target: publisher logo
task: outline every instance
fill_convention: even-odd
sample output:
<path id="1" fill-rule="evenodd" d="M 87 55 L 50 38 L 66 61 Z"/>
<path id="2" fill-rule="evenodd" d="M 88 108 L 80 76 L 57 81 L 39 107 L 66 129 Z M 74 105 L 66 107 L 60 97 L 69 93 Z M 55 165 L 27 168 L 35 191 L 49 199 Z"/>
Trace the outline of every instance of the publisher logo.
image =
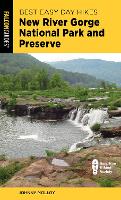
<path id="1" fill-rule="evenodd" d="M 92 161 L 92 165 L 93 175 L 97 175 L 98 173 L 105 174 L 112 174 L 113 170 L 116 165 L 116 163 L 110 162 L 103 162 L 96 159 L 93 159 Z"/>
<path id="2" fill-rule="evenodd" d="M 92 165 L 93 175 L 97 175 L 99 167 L 99 161 L 96 159 L 95 158 L 92 162 Z"/>

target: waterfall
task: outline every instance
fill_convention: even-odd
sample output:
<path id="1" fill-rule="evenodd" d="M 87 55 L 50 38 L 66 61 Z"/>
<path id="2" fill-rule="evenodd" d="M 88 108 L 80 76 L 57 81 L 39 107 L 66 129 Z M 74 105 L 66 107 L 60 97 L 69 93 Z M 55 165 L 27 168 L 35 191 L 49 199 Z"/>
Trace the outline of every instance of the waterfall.
<path id="1" fill-rule="evenodd" d="M 28 117 L 31 117 L 31 108 L 33 107 L 29 106 L 28 105 L 27 113 Z"/>
<path id="2" fill-rule="evenodd" d="M 99 109 L 95 110 L 97 109 L 91 109 L 89 113 L 85 115 L 84 116 L 82 120 L 81 121 L 83 125 L 89 125 L 89 127 L 90 127 L 97 123 L 102 124 L 107 120 L 108 120 L 108 115 L 107 110 L 103 110 Z"/>
<path id="3" fill-rule="evenodd" d="M 70 116 L 70 120 L 74 120 L 76 116 L 77 112 L 77 109 L 75 109 L 71 111 Z"/>
<path id="4" fill-rule="evenodd" d="M 97 123 L 100 124 L 101 124 L 105 123 L 108 119 L 108 115 L 107 110 L 103 109 L 90 109 L 89 113 L 88 110 L 83 109 L 79 108 L 77 111 L 76 115 L 75 120 L 71 120 L 73 119 L 73 110 L 71 113 L 70 117 L 70 121 L 77 126 L 77 125 L 83 130 L 86 132 L 88 132 L 88 136 L 83 140 L 79 142 L 72 145 L 69 151 L 70 152 L 76 151 L 82 148 L 87 145 L 90 141 L 93 141 L 94 137 L 93 131 L 91 129 L 92 126 Z"/>
<path id="5" fill-rule="evenodd" d="M 87 112 L 87 110 L 80 108 L 78 108 L 76 117 L 75 118 L 75 123 L 77 124 L 81 122 L 81 120 L 86 112 Z"/>

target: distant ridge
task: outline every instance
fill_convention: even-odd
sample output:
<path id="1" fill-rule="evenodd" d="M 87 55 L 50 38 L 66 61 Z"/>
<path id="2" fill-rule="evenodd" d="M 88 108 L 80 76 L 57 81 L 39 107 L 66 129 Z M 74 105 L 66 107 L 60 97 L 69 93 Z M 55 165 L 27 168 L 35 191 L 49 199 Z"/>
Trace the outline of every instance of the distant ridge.
<path id="1" fill-rule="evenodd" d="M 50 64 L 57 69 L 65 69 L 67 71 L 82 73 L 95 76 L 98 79 L 103 79 L 103 80 L 115 83 L 120 86 L 121 86 L 121 62 L 108 61 L 97 59 L 72 59 L 74 60 L 62 61 L 52 62 L 48 63 Z"/>
<path id="2" fill-rule="evenodd" d="M 49 75 L 51 75 L 56 72 L 60 73 L 61 77 L 66 81 L 67 81 L 72 84 L 79 84 L 82 86 L 92 87 L 96 87 L 100 85 L 100 80 L 97 80 L 94 76 L 85 74 L 83 72 L 82 74 L 78 73 L 67 72 L 67 71 L 56 69 L 51 66 L 51 65 L 40 61 L 28 54 L 16 54 L 0 53 L 0 74 L 13 74 L 18 72 L 22 70 L 23 69 L 35 68 L 36 69 L 41 69 L 43 68 L 48 70 Z"/>

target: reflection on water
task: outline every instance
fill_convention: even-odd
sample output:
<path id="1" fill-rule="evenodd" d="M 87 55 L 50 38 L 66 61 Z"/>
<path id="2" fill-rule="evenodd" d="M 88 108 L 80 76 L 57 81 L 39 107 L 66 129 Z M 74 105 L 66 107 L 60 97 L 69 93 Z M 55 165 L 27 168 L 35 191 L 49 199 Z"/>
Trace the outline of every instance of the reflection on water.
<path id="1" fill-rule="evenodd" d="M 6 154 L 9 158 L 26 157 L 32 155 L 41 156 L 45 154 L 46 149 L 58 151 L 62 149 L 63 148 L 67 148 L 71 146 L 72 144 L 85 138 L 85 137 L 89 134 L 85 132 L 80 130 L 80 128 L 73 126 L 69 121 L 57 122 L 53 121 L 45 122 L 39 121 L 33 122 L 31 123 L 27 117 L 11 117 L 6 115 L 4 111 L 0 111 L 0 154 Z"/>

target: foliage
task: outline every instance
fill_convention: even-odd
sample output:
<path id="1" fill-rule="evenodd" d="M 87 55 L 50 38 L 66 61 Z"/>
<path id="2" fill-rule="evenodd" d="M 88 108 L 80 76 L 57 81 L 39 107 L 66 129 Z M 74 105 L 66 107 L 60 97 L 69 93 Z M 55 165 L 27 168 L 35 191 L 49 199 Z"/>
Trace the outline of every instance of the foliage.
<path id="1" fill-rule="evenodd" d="M 18 171 L 23 167 L 22 164 L 18 163 L 19 162 L 15 162 L 13 163 L 8 165 L 4 167 L 0 167 L 0 184 L 4 184 L 6 182 Z"/>
<path id="2" fill-rule="evenodd" d="M 18 90 L 36 90 L 40 89 L 42 90 L 46 89 L 50 79 L 56 73 L 60 75 L 61 79 L 73 85 L 75 84 L 79 84 L 83 86 L 86 86 L 95 87 L 99 86 L 101 81 L 96 79 L 96 78 L 87 74 L 74 73 L 54 68 L 50 65 L 42 62 L 27 54 L 9 54 L 3 53 L 5 54 L 0 54 L 0 90 L 4 90 L 2 91 L 9 90 L 13 91 Z"/>
<path id="3" fill-rule="evenodd" d="M 8 101 L 7 108 L 8 111 L 12 109 L 13 107 L 14 109 L 15 104 L 16 106 L 17 100 L 14 96 Z"/>
<path id="4" fill-rule="evenodd" d="M 78 85 L 78 86 L 75 87 L 75 97 L 76 97 L 83 101 L 84 99 L 85 101 L 88 95 L 88 90 L 85 88 L 83 88 Z"/>
<path id="5" fill-rule="evenodd" d="M 33 94 L 32 96 L 33 100 L 37 100 L 37 94 Z"/>
<path id="6" fill-rule="evenodd" d="M 47 106 L 50 108 L 63 108 L 65 106 L 61 103 L 56 103 L 51 102 L 47 103 Z"/>
<path id="7" fill-rule="evenodd" d="M 107 108 L 110 110 L 117 110 L 117 106 L 111 105 Z"/>
<path id="8" fill-rule="evenodd" d="M 100 124 L 96 123 L 97 124 L 94 124 L 91 128 L 92 131 L 96 132 L 100 130 Z"/>
<path id="9" fill-rule="evenodd" d="M 116 107 L 121 107 L 121 98 L 117 100 L 116 100 L 111 104 Z"/>
<path id="10" fill-rule="evenodd" d="M 106 178 L 102 178 L 98 180 L 98 184 L 99 183 L 101 187 L 113 187 L 117 185 L 118 183 L 114 180 Z"/>
<path id="11" fill-rule="evenodd" d="M 56 153 L 52 151 L 48 150 L 45 150 L 47 157 L 52 157 L 56 155 Z"/>

